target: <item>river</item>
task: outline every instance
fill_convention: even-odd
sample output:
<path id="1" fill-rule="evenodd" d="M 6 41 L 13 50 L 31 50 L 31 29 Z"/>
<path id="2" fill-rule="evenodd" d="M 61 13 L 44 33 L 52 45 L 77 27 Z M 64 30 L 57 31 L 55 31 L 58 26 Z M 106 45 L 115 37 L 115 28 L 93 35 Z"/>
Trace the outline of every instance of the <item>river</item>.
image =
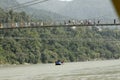
<path id="1" fill-rule="evenodd" d="M 108 60 L 104 61 L 95 61 L 81 62 L 65 63 L 64 64 L 59 66 L 55 66 L 54 64 L 44 64 L 28 65 L 23 65 L 5 66 L 7 67 L 1 66 L 0 69 L 0 80 L 120 80 L 120 60 Z"/>

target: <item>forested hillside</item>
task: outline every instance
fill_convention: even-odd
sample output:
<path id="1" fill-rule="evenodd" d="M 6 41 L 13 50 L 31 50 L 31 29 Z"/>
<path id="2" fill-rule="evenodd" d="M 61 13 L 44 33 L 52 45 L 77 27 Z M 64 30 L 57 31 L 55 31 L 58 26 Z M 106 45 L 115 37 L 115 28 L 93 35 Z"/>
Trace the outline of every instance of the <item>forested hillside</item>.
<path id="1" fill-rule="evenodd" d="M 36 9 L 29 6 L 27 7 L 20 7 L 24 5 L 22 5 L 18 2 L 16 1 L 18 0 L 11 0 L 13 1 L 9 0 L 0 0 L 0 7 L 5 10 L 7 11 L 11 9 L 9 8 L 13 8 L 14 11 L 21 12 L 26 12 L 26 13 L 30 15 L 28 16 L 30 16 L 37 19 L 38 20 L 49 21 L 53 20 L 51 21 L 61 20 L 65 20 L 68 19 L 66 20 L 70 19 L 70 18 L 63 16 L 54 12 L 44 10 L 40 9 Z M 15 9 L 12 7 L 17 5 L 17 6 L 22 8 L 17 9 Z"/>
<path id="2" fill-rule="evenodd" d="M 61 26 L 61 27 L 37 28 L 39 29 L 33 28 L 29 29 L 31 28 L 22 29 L 24 28 L 18 29 L 0 29 L 0 64 L 6 64 L 4 63 L 15 64 L 34 63 L 34 64 L 39 63 L 50 63 L 54 62 L 59 59 L 62 60 L 70 62 L 76 61 L 80 61 L 104 59 L 118 59 L 120 56 L 120 46 L 119 42 L 120 38 L 120 33 L 119 29 L 115 28 L 113 29 L 105 28 L 89 27 L 80 27 L 76 28 L 64 27 Z M 4 23 L 11 22 L 18 22 L 31 20 L 31 17 L 24 12 L 15 12 L 11 10 L 7 12 L 6 12 L 2 9 L 0 9 L 0 16 L 1 18 L 0 23 L 6 22 Z"/>
<path id="3" fill-rule="evenodd" d="M 27 22 L 33 19 L 28 16 L 30 15 L 28 15 L 24 12 L 18 12 L 20 13 L 16 12 L 15 12 L 11 10 L 7 12 L 0 8 L 0 24 L 3 23 L 7 23 L 20 22 Z"/>
<path id="4" fill-rule="evenodd" d="M 87 27 L 81 27 L 74 30 L 74 29 L 67 27 L 69 28 L 60 27 L 62 28 L 49 28 L 29 29 L 23 29 L 5 30 L 1 30 L 0 47 L 0 62 L 3 63 L 17 64 L 30 63 L 49 63 L 53 62 L 58 59 L 71 62 L 76 61 L 82 61 L 98 59 L 118 59 L 120 56 L 120 46 L 119 42 L 120 38 L 120 31 L 116 30 L 118 29 L 111 30 L 106 28 L 101 31 L 98 31 L 94 26 L 92 29 Z"/>

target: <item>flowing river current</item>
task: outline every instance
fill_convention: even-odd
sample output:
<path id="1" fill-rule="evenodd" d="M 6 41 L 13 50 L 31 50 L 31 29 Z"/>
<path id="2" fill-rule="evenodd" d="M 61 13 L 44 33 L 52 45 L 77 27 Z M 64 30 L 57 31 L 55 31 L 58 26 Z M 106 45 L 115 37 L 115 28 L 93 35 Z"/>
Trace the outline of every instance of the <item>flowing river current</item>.
<path id="1" fill-rule="evenodd" d="M 57 66 L 53 64 L 45 64 L 29 65 L 23 65 L 17 66 L 19 65 L 15 66 L 16 65 L 12 66 L 0 66 L 0 80 L 120 80 L 120 60 L 108 60 L 104 61 L 92 61 L 84 62 L 68 63 L 64 63 L 63 65 Z"/>

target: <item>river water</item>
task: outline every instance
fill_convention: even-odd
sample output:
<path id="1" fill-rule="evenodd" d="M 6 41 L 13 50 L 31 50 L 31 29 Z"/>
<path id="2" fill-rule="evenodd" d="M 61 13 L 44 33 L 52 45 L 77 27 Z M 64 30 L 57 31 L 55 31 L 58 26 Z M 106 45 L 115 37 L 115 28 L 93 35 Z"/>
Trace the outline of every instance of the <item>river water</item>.
<path id="1" fill-rule="evenodd" d="M 10 66 L 3 67 L 2 65 L 0 68 L 0 80 L 120 80 L 120 60 L 107 60 L 105 61 L 91 61 L 85 62 L 63 63 L 65 64 L 58 66 L 53 65 L 55 64 L 44 64 L 30 65 Z"/>

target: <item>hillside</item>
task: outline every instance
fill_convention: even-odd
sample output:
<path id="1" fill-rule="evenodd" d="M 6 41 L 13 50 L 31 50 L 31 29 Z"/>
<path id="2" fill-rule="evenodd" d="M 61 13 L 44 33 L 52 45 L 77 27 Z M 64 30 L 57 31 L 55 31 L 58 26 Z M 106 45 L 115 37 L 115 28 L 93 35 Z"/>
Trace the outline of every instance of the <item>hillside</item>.
<path id="1" fill-rule="evenodd" d="M 23 8 L 23 11 L 27 12 L 29 14 L 34 17 L 34 18 L 40 20 L 38 19 L 43 20 L 47 21 L 45 20 L 49 21 L 51 20 L 54 21 L 58 21 L 65 20 L 69 20 L 70 18 L 63 16 L 53 12 L 43 10 L 31 8 L 27 8 L 24 10 Z"/>
<path id="2" fill-rule="evenodd" d="M 58 59 L 63 60 L 67 62 L 80 61 L 92 60 L 111 59 L 116 59 L 120 58 L 120 47 L 119 43 L 120 37 L 120 31 L 117 31 L 117 29 L 112 30 L 108 29 L 107 28 L 100 32 L 95 29 L 97 28 L 93 27 L 94 28 L 90 29 L 87 27 L 81 27 L 74 30 L 70 28 L 63 28 L 65 27 L 58 28 L 54 28 L 50 27 L 52 28 L 48 28 L 28 29 L 22 29 L 6 30 L 8 31 L 4 30 L 0 33 L 2 33 L 0 37 L 0 58 L 1 64 L 7 63 L 14 64 L 33 63 L 51 63 Z"/>
<path id="3" fill-rule="evenodd" d="M 29 63 L 33 64 L 40 63 L 52 63 L 59 59 L 68 62 L 83 61 L 94 60 L 113 59 L 119 59 L 120 57 L 120 43 L 119 45 L 120 39 L 120 30 L 118 30 L 118 28 L 111 29 L 106 27 L 106 28 L 101 27 L 101 28 L 100 32 L 97 27 L 78 27 L 74 29 L 69 27 L 64 27 L 60 26 L 62 27 L 44 27 L 46 28 L 41 27 L 36 29 L 37 28 L 26 28 L 12 29 L 12 28 L 7 30 L 5 29 L 1 29 L 0 27 L 0 64 L 20 64 Z M 23 21 L 25 22 L 29 21 L 29 15 L 24 12 L 15 12 L 11 10 L 12 11 L 7 12 L 0 8 L 0 17 L 3 17 L 4 15 L 3 21 L 1 18 L 0 22 L 4 22 L 8 23 L 12 21 L 17 22 Z M 49 12 L 42 10 L 40 12 L 36 10 L 31 8 L 28 8 L 24 10 L 27 12 L 33 14 L 40 17 L 40 19 L 48 20 L 52 20 L 51 16 L 55 17 L 55 15 L 53 13 L 49 14 Z M 11 1 L 7 0 L 3 0 L 0 4 L 3 3 L 4 3 L 4 1 L 8 1 L 10 7 L 10 4 L 15 4 L 13 2 L 9 3 Z M 58 17 L 56 13 L 57 20 L 59 16 Z M 3 6 L 5 7 L 7 4 Z M 35 14 L 38 13 L 40 14 Z"/>
<path id="4" fill-rule="evenodd" d="M 62 8 L 60 11 L 61 14 L 68 14 L 68 12 L 70 17 L 71 16 L 74 16 L 75 18 L 86 19 L 86 18 L 89 19 L 97 18 L 104 19 L 102 18 L 107 19 L 112 19 L 116 18 L 116 15 L 114 10 L 110 2 L 110 0 L 75 0 L 69 3 L 69 4 L 64 7 L 66 8 Z M 69 12 L 70 12 L 72 13 L 70 13 Z"/>
<path id="5" fill-rule="evenodd" d="M 7 9 L 12 6 L 14 5 L 18 5 L 19 4 L 15 1 L 17 0 L 0 0 L 0 7 L 6 10 Z"/>
<path id="6" fill-rule="evenodd" d="M 35 9 L 30 7 L 26 7 L 18 10 L 16 11 L 24 11 L 28 14 L 35 18 L 39 19 L 40 20 L 54 20 L 52 21 L 58 20 L 62 20 L 69 19 L 67 17 L 59 15 L 59 14 L 53 12 L 47 11 L 40 9 Z M 10 1 L 12 0 L 0 0 L 0 7 L 6 10 L 10 7 L 14 6 L 15 5 L 19 5 L 19 3 L 15 0 Z"/>
<path id="7" fill-rule="evenodd" d="M 49 11 L 55 12 L 65 16 L 67 16 L 77 19 L 86 19 L 101 18 L 99 19 L 103 18 L 107 19 L 111 18 L 115 18 L 116 16 L 116 14 L 111 4 L 110 0 L 74 0 L 67 2 L 63 0 L 64 1 L 56 0 L 51 0 L 45 3 L 40 4 L 32 6 L 33 7 L 39 9 L 43 9 Z M 23 0 L 19 0 L 17 1 L 24 2 L 24 0 Z M 25 0 L 27 1 L 29 0 Z"/>

